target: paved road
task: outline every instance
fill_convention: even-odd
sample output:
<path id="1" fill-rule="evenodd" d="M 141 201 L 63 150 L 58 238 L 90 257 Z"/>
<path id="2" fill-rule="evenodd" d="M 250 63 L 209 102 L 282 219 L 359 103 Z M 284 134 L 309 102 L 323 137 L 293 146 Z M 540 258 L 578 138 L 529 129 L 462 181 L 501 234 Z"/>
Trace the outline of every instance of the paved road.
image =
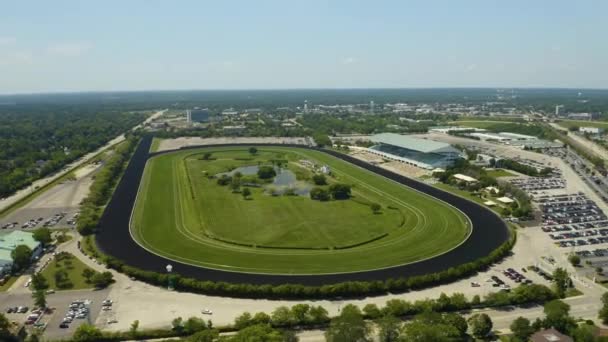
<path id="1" fill-rule="evenodd" d="M 124 134 L 113 139 L 106 144 L 95 151 L 87 154 L 76 161 L 66 166 L 60 171 L 52 175 L 35 181 L 29 186 L 18 191 L 14 194 L 4 199 L 0 200 L 0 211 L 15 203 L 32 193 L 37 189 L 51 182 L 72 171 L 81 165 L 91 160 L 95 156 L 100 153 L 125 140 Z M 144 121 L 143 123 L 134 127 L 133 130 L 139 128 L 157 118 L 167 111 L 167 109 L 157 112 Z"/>

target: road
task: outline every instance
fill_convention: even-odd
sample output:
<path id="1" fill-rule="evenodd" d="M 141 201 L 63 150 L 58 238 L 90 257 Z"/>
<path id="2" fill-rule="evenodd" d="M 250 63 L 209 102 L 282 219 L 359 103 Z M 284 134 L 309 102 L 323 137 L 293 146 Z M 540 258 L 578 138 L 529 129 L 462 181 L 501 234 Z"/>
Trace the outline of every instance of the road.
<path id="1" fill-rule="evenodd" d="M 124 134 L 113 139 L 103 146 L 93 152 L 89 153 L 64 167 L 61 171 L 47 177 L 36 180 L 31 185 L 19 190 L 14 194 L 4 199 L 0 200 L 0 212 L 29 195 L 33 193 L 37 189 L 42 187 L 50 183 L 86 163 L 100 153 L 125 140 Z M 149 117 L 142 123 L 132 128 L 132 130 L 137 129 L 159 117 L 169 109 L 165 109 L 155 113 Z"/>
<path id="2" fill-rule="evenodd" d="M 608 150 L 597 144 L 591 141 L 580 135 L 573 132 L 569 132 L 568 130 L 556 123 L 549 124 L 554 128 L 563 132 L 567 132 L 568 137 L 583 147 L 587 150 L 600 157 L 604 159 L 608 159 Z"/>

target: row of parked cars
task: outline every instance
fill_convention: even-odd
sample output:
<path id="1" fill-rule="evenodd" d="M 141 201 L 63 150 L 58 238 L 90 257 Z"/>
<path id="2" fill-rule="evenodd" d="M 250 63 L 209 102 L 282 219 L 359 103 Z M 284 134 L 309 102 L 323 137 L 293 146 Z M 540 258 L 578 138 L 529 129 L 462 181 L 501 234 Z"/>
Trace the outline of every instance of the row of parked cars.
<path id="1" fill-rule="evenodd" d="M 62 328 L 69 328 L 69 324 L 72 323 L 74 319 L 85 319 L 89 314 L 89 306 L 92 302 L 89 300 L 75 300 L 69 305 L 68 310 L 59 327 Z"/>
<path id="2" fill-rule="evenodd" d="M 566 182 L 563 178 L 559 177 L 529 177 L 527 178 L 517 178 L 510 180 L 512 184 L 527 192 L 543 190 L 561 189 L 566 187 Z"/>
<path id="3" fill-rule="evenodd" d="M 581 257 L 587 258 L 594 257 L 603 257 L 608 256 L 608 248 L 597 248 L 599 249 L 590 250 L 586 250 L 576 251 L 575 254 Z"/>

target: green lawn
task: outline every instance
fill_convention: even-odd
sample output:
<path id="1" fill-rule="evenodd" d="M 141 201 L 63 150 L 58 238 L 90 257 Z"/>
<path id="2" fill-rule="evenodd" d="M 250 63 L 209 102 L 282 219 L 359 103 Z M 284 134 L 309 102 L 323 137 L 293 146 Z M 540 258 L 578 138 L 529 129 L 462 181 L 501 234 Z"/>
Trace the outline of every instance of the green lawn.
<path id="1" fill-rule="evenodd" d="M 15 282 L 18 278 L 17 276 L 11 276 L 4 284 L 0 285 L 0 292 L 3 292 L 8 290 Z"/>
<path id="2" fill-rule="evenodd" d="M 146 166 L 131 228 L 136 239 L 147 248 L 172 259 L 214 268 L 264 273 L 328 273 L 358 271 L 409 263 L 443 253 L 461 243 L 470 234 L 470 224 L 462 213 L 442 202 L 320 152 L 276 147 L 260 147 L 254 158 L 243 148 L 230 147 L 184 151 L 154 157 Z M 240 193 L 234 193 L 226 186 L 218 186 L 216 178 L 208 178 L 236 167 L 264 164 L 274 159 L 287 160 L 289 169 L 297 175 L 297 185 L 310 186 L 311 171 L 302 165 L 301 160 L 311 160 L 317 164 L 330 166 L 333 175 L 327 179 L 332 183 L 347 183 L 352 185 L 353 196 L 350 200 L 315 201 L 306 196 L 271 196 L 266 187 L 250 187 L 252 194 L 250 199 L 244 199 Z M 370 208 L 369 203 L 379 203 L 382 207 L 380 214 L 374 214 Z M 202 160 L 206 151 L 213 152 L 211 160 Z"/>
<path id="3" fill-rule="evenodd" d="M 50 289 L 61 290 L 71 290 L 93 288 L 91 284 L 86 283 L 85 279 L 82 275 L 83 270 L 88 267 L 72 254 L 66 253 L 68 256 L 59 259 L 58 261 L 56 257 L 41 273 L 48 281 Z M 55 274 L 59 271 L 66 271 L 68 281 L 65 281 L 65 286 L 62 287 L 58 286 Z"/>
<path id="4" fill-rule="evenodd" d="M 608 122 L 604 121 L 591 121 L 569 120 L 563 120 L 558 122 L 559 125 L 566 128 L 569 128 L 574 126 L 579 127 L 597 127 L 601 128 L 608 129 Z"/>
<path id="5" fill-rule="evenodd" d="M 471 195 L 470 191 L 461 190 L 455 186 L 438 182 L 434 184 L 434 186 L 443 190 L 460 196 L 477 203 L 492 210 L 500 215 L 501 208 L 498 206 L 488 207 L 484 204 L 488 199 L 481 198 L 476 195 Z M 490 198 L 489 200 L 493 200 L 495 203 L 494 199 Z"/>
<path id="6" fill-rule="evenodd" d="M 158 151 L 160 144 L 162 140 L 161 138 L 154 137 L 152 141 L 152 143 L 150 147 L 150 151 L 148 152 L 154 152 Z"/>
<path id="7" fill-rule="evenodd" d="M 497 178 L 498 177 L 503 177 L 516 176 L 516 175 L 506 170 L 502 169 L 495 169 L 493 170 L 487 170 L 487 175 L 493 177 Z"/>

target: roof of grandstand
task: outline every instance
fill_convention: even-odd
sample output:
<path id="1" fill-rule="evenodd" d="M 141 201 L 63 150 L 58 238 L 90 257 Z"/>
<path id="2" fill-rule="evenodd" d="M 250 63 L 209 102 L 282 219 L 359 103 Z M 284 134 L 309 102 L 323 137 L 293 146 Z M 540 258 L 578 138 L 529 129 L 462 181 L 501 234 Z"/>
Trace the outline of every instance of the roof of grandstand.
<path id="1" fill-rule="evenodd" d="M 370 137 L 371 142 L 386 144 L 417 151 L 425 153 L 459 153 L 460 151 L 448 144 L 424 139 L 414 138 L 409 136 L 392 133 L 380 133 Z"/>

